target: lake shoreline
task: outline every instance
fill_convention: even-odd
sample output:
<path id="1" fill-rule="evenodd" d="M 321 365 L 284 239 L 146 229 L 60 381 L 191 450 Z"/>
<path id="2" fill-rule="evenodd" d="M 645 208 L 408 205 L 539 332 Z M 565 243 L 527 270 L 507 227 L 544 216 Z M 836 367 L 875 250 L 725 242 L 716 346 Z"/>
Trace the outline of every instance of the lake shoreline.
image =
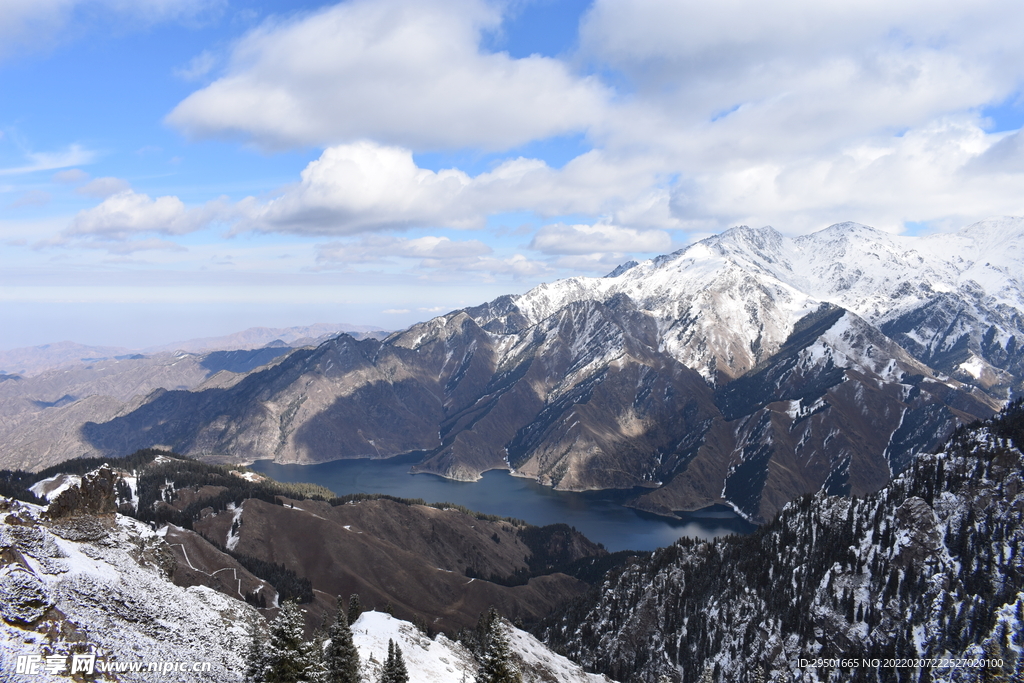
<path id="1" fill-rule="evenodd" d="M 709 539 L 732 534 L 748 534 L 757 528 L 726 506 L 714 505 L 697 511 L 677 512 L 671 517 L 630 507 L 626 503 L 650 489 L 643 487 L 576 492 L 560 491 L 540 484 L 528 477 L 517 476 L 504 469 L 488 470 L 475 482 L 458 481 L 427 472 L 412 473 L 407 466 L 420 460 L 421 454 L 414 452 L 386 458 L 341 459 L 317 464 L 280 464 L 268 459 L 252 462 L 250 469 L 283 482 L 314 482 L 332 490 L 339 496 L 357 493 L 391 495 L 399 498 L 421 499 L 429 503 L 453 503 L 481 513 L 517 518 L 537 526 L 564 523 L 576 528 L 593 541 L 604 544 L 609 550 L 651 550 L 669 545 L 681 536 Z"/>

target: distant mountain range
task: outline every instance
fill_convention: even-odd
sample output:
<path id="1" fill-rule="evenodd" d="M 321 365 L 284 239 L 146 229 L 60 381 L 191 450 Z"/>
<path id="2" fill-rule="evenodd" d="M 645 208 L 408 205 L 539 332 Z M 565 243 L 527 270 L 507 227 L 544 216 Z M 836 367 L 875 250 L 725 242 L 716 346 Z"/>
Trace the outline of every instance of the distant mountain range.
<path id="1" fill-rule="evenodd" d="M 31 376 L 59 367 L 111 360 L 123 360 L 143 355 L 151 355 L 163 352 L 183 351 L 197 353 L 224 350 L 256 349 L 278 341 L 289 346 L 300 346 L 317 342 L 341 332 L 346 332 L 358 338 L 370 336 L 381 336 L 384 330 L 371 326 L 319 323 L 314 325 L 283 328 L 254 327 L 226 336 L 193 339 L 139 349 L 107 346 L 93 346 L 67 341 L 0 351 L 0 374 Z"/>
<path id="2" fill-rule="evenodd" d="M 664 257 L 620 267 L 604 278 L 570 278 L 439 317 L 379 340 L 342 335 L 280 357 L 272 365 L 186 390 L 158 390 L 112 419 L 85 423 L 78 433 L 83 453 L 118 455 L 155 444 L 197 456 L 303 463 L 424 451 L 416 470 L 469 481 L 489 469 L 506 468 L 564 490 L 642 487 L 632 506 L 664 515 L 725 502 L 752 521 L 766 521 L 789 500 L 812 491 L 867 493 L 877 490 L 921 453 L 938 447 L 957 425 L 990 416 L 1009 398 L 1021 393 L 1024 374 L 1024 218 L 1001 218 L 978 223 L 953 234 L 903 238 L 848 222 L 793 240 L 770 228 L 736 228 Z"/>

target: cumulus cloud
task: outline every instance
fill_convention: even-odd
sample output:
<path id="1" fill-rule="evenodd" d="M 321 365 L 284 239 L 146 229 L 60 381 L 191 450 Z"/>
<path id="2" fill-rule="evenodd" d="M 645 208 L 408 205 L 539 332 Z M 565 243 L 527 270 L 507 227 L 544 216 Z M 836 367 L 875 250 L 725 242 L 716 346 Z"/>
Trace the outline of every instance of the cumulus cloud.
<path id="1" fill-rule="evenodd" d="M 988 134 L 970 120 L 944 120 L 906 132 L 898 137 L 864 140 L 832 155 L 807 155 L 781 163 L 765 162 L 723 168 L 719 173 L 676 185 L 670 198 L 671 210 L 682 222 L 695 228 L 725 223 L 771 224 L 789 233 L 822 228 L 843 215 L 888 231 L 901 231 L 904 221 L 941 219 L 957 227 L 993 214 L 1024 215 L 1024 198 L 1012 189 L 1024 180 L 1021 174 L 997 170 L 996 163 L 986 155 L 1007 137 Z M 978 167 L 990 161 L 988 169 Z"/>
<path id="2" fill-rule="evenodd" d="M 562 61 L 538 56 L 513 60 L 507 53 L 486 53 L 480 49 L 481 33 L 501 26 L 500 5 L 482 0 L 352 0 L 292 21 L 267 23 L 241 40 L 234 49 L 225 75 L 182 101 L 166 120 L 192 138 L 239 134 L 267 147 L 329 145 L 364 138 L 417 149 L 466 148 L 505 149 L 533 140 L 587 129 L 605 107 L 610 92 L 595 78 L 578 76 Z"/>
<path id="3" fill-rule="evenodd" d="M 489 172 L 472 177 L 456 169 L 433 171 L 416 166 L 411 150 L 364 141 L 328 148 L 301 173 L 301 181 L 270 200 L 248 199 L 240 208 L 244 216 L 235 230 L 273 231 L 328 235 L 342 235 L 379 230 L 424 227 L 480 228 L 489 216 L 499 212 L 525 210 L 551 216 L 577 212 L 589 213 L 614 211 L 615 207 L 627 205 L 629 197 L 643 191 L 655 179 L 643 162 L 611 159 L 597 151 L 584 154 L 557 171 L 538 159 L 511 158 Z"/>
<path id="4" fill-rule="evenodd" d="M 609 150 L 645 157 L 653 169 L 675 176 L 669 193 L 652 192 L 651 218 L 667 213 L 689 230 L 716 230 L 734 223 L 769 224 L 800 233 L 846 217 L 898 230 L 903 221 L 954 215 L 971 220 L 995 213 L 1022 213 L 1024 206 L 1015 193 L 990 185 L 990 173 L 1019 173 L 1015 138 L 987 133 L 980 109 L 1013 98 L 1024 84 L 1024 46 L 1015 29 L 1024 19 L 1024 5 L 996 0 L 985 0 L 981 5 L 913 0 L 895 6 L 875 0 L 851 5 L 791 0 L 766 5 L 729 0 L 717 3 L 669 0 L 596 1 L 580 28 L 584 55 L 621 76 L 632 88 L 631 98 L 610 109 L 589 131 Z"/>
<path id="5" fill-rule="evenodd" d="M 971 220 L 995 213 L 1024 213 L 1024 201 L 1010 187 L 1024 179 L 1019 136 L 986 132 L 982 108 L 1012 98 L 1024 85 L 1024 46 L 1015 29 L 1024 22 L 1024 5 L 993 0 L 972 4 L 910 0 L 897 6 L 877 0 L 847 5 L 796 0 L 767 4 L 725 0 L 720 3 L 671 0 L 597 0 L 580 25 L 580 54 L 561 60 L 536 56 L 520 60 L 481 49 L 481 34 L 500 30 L 505 5 L 477 0 L 353 0 L 297 18 L 266 23 L 234 45 L 223 76 L 189 96 L 168 115 L 168 122 L 193 137 L 237 134 L 266 147 L 317 145 L 327 148 L 296 183 L 272 199 L 251 199 L 240 210 L 239 230 L 339 235 L 420 227 L 478 228 L 500 212 L 525 211 L 542 217 L 607 216 L 607 223 L 652 240 L 664 230 L 715 231 L 734 223 L 771 224 L 787 232 L 802 232 L 849 218 L 897 231 L 905 220 Z M 457 169 L 434 171 L 416 167 L 413 151 L 474 148 L 499 149 L 581 130 L 594 148 L 555 170 L 539 159 L 511 158 L 473 177 Z M 547 228 L 534 239 L 538 249 L 569 249 L 556 232 L 577 227 Z M 604 85 L 596 74 L 612 74 Z"/>
<path id="6" fill-rule="evenodd" d="M 248 216 L 240 225 L 240 229 L 328 234 L 347 234 L 374 229 L 407 227 L 420 224 L 448 225 L 455 227 L 474 227 L 481 224 L 482 217 L 470 207 L 461 205 L 457 200 L 471 179 L 460 171 L 442 171 L 438 173 L 416 167 L 410 151 L 361 142 L 329 148 L 302 171 L 300 183 L 288 189 L 283 195 L 264 204 L 250 202 Z"/>
<path id="7" fill-rule="evenodd" d="M 574 255 L 607 253 L 620 254 L 634 252 L 652 252 L 659 253 L 668 251 L 671 246 L 671 238 L 668 233 L 658 230 L 648 230 L 644 231 L 603 223 L 599 223 L 592 225 L 572 225 L 556 224 L 544 226 L 536 233 L 531 242 L 530 248 L 547 254 Z"/>
<path id="8" fill-rule="evenodd" d="M 1016 91 L 1024 74 L 1024 48 L 1015 29 L 1024 18 L 1024 6 L 999 0 L 983 0 L 978 4 L 909 0 L 896 6 L 876 0 L 852 4 L 789 0 L 769 4 L 727 0 L 716 3 L 669 0 L 642 0 L 626 3 L 598 0 L 581 27 L 581 40 L 588 55 L 628 74 L 647 105 L 662 104 L 683 121 L 721 122 L 761 120 L 760 133 L 745 126 L 750 134 L 770 144 L 773 126 L 782 126 L 797 142 L 824 134 L 836 139 L 886 126 L 908 126 L 925 123 L 937 115 L 1002 100 Z"/>
<path id="9" fill-rule="evenodd" d="M 222 199 L 188 210 L 179 198 L 172 196 L 165 196 L 154 199 L 145 194 L 139 194 L 129 189 L 109 197 L 96 207 L 79 212 L 62 235 L 66 238 L 95 237 L 107 240 L 125 240 L 142 233 L 155 233 L 167 235 L 180 235 L 196 231 L 231 213 L 231 207 Z"/>
<path id="10" fill-rule="evenodd" d="M 1024 133 L 1019 130 L 1003 137 L 989 147 L 968 164 L 968 170 L 983 173 L 1024 173 Z"/>

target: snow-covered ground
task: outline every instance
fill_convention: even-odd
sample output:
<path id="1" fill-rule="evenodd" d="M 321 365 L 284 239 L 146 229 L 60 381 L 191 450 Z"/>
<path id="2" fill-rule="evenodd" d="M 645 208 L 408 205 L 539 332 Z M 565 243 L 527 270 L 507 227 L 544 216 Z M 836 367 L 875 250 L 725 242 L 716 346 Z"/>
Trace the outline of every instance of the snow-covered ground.
<path id="1" fill-rule="evenodd" d="M 0 563 L 0 680 L 17 680 L 16 668 L 18 655 L 66 656 L 70 668 L 72 650 L 94 652 L 102 662 L 210 662 L 210 671 L 174 673 L 175 681 L 241 681 L 245 673 L 242 654 L 254 628 L 264 628 L 254 608 L 206 587 L 178 587 L 171 582 L 167 573 L 174 563 L 163 540 L 146 525 L 125 516 L 84 517 L 68 522 L 45 522 L 42 507 L 11 501 L 8 509 L 0 514 L 0 554 L 23 559 Z M 118 673 L 119 681 L 153 681 L 154 673 Z M 67 677 L 42 670 L 40 674 L 22 679 L 34 681 L 68 681 Z"/>
<path id="2" fill-rule="evenodd" d="M 401 648 L 411 680 L 417 683 L 467 683 L 474 680 L 478 667 L 471 653 L 459 643 L 450 640 L 441 633 L 431 640 L 412 624 L 395 618 L 385 613 L 371 611 L 364 612 L 352 626 L 353 640 L 358 650 L 368 680 L 375 681 L 387 655 L 389 638 Z M 524 683 L 606 683 L 611 680 L 602 675 L 585 673 L 581 667 L 552 651 L 530 634 L 503 621 L 513 654 L 518 660 Z"/>
<path id="3" fill-rule="evenodd" d="M 65 490 L 70 486 L 80 484 L 82 478 L 77 475 L 69 475 L 61 473 L 39 481 L 32 485 L 29 490 L 38 497 L 47 500 L 54 500 Z"/>

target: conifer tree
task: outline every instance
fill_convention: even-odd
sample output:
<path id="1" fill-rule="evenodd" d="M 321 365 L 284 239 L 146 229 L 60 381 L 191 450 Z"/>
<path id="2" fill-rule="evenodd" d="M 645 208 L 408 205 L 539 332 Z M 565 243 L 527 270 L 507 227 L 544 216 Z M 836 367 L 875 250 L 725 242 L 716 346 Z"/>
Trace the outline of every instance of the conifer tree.
<path id="1" fill-rule="evenodd" d="M 250 641 L 248 642 L 244 652 L 246 665 L 245 679 L 247 683 L 262 683 L 265 664 L 266 651 L 264 643 L 257 628 L 253 628 Z"/>
<path id="2" fill-rule="evenodd" d="M 326 654 L 327 683 L 360 683 L 359 669 L 360 663 L 358 651 L 354 645 L 351 629 L 348 622 L 345 610 L 339 608 L 336 619 L 329 632 L 330 640 L 330 645 Z"/>
<path id="3" fill-rule="evenodd" d="M 349 625 L 353 625 L 362 613 L 363 609 L 358 593 L 354 593 L 350 596 L 347 616 Z"/>
<path id="4" fill-rule="evenodd" d="M 280 613 L 271 626 L 270 639 L 263 662 L 263 671 L 260 680 L 266 683 L 315 683 L 319 677 L 322 658 L 314 645 L 304 640 L 304 619 L 302 611 L 294 601 L 285 601 L 282 606 Z"/>
<path id="5" fill-rule="evenodd" d="M 380 676 L 379 683 L 408 683 L 409 679 L 408 673 L 400 647 L 393 642 L 393 640 L 389 639 L 388 654 Z"/>
<path id="6" fill-rule="evenodd" d="M 511 650 L 500 619 L 495 617 L 489 620 L 484 647 L 482 667 L 476 678 L 476 683 L 522 683 L 522 677 L 518 669 L 512 660 Z"/>
<path id="7" fill-rule="evenodd" d="M 393 673 L 393 683 L 409 683 L 409 676 L 402 652 L 399 646 L 395 643 L 394 650 Z"/>

